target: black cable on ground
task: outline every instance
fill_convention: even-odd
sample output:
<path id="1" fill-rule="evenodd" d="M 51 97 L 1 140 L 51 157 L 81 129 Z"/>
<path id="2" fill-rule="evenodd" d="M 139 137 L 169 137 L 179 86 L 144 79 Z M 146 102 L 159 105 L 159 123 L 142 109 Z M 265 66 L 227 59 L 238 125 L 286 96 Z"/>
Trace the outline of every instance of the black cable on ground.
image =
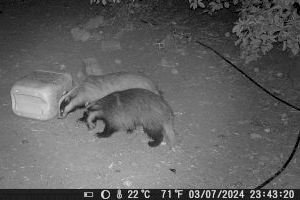
<path id="1" fill-rule="evenodd" d="M 224 60 L 234 68 L 247 78 L 257 86 L 269 95 L 276 99 L 277 100 L 298 111 L 300 111 L 300 108 L 280 98 L 273 94 L 268 90 L 263 87 L 263 86 L 258 83 L 252 78 L 230 61 L 221 54 L 212 48 L 205 44 L 199 41 L 194 41 L 197 43 L 211 50 L 212 51 Z"/>
<path id="2" fill-rule="evenodd" d="M 297 148 L 299 144 L 300 138 L 300 131 L 299 131 L 297 140 L 293 149 L 289 157 L 282 167 L 272 176 L 261 184 L 254 189 L 260 189 L 262 188 L 269 183 L 275 178 L 283 172 L 286 168 L 294 156 L 296 152 Z"/>
<path id="3" fill-rule="evenodd" d="M 258 83 L 243 71 L 230 61 L 221 54 L 209 46 L 199 41 L 194 41 L 197 43 L 211 50 L 212 51 L 224 60 L 238 71 L 266 93 L 274 98 L 279 101 L 285 104 L 290 107 L 294 108 L 295 110 L 300 111 L 300 108 L 299 108 L 280 98 L 271 93 L 271 92 Z M 300 138 L 300 131 L 299 131 L 297 140 L 296 141 L 295 145 L 289 157 L 282 167 L 272 176 L 254 189 L 260 189 L 262 188 L 269 183 L 275 178 L 281 174 L 286 168 L 294 156 L 296 152 L 297 148 L 299 144 Z"/>

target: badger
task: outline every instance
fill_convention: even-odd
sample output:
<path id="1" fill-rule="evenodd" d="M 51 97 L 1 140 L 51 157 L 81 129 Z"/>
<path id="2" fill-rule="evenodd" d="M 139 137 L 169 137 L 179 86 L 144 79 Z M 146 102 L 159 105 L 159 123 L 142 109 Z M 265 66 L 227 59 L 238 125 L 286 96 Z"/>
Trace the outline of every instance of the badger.
<path id="1" fill-rule="evenodd" d="M 78 121 L 86 124 L 89 130 L 95 129 L 97 120 L 102 120 L 105 126 L 103 132 L 97 132 L 96 134 L 99 138 L 110 137 L 114 132 L 123 131 L 130 133 L 134 131 L 138 127 L 143 127 L 144 132 L 152 139 L 147 143 L 151 147 L 156 147 L 162 142 L 164 137 L 171 148 L 173 148 L 175 144 L 175 133 L 173 127 L 173 123 L 174 115 L 171 107 L 162 96 L 145 89 L 136 88 L 114 92 L 92 103 L 87 107 L 82 116 Z"/>
<path id="2" fill-rule="evenodd" d="M 162 93 L 154 83 L 148 78 L 143 75 L 134 73 L 124 72 L 118 72 L 114 73 L 110 73 L 102 75 L 96 76 L 91 75 L 87 76 L 75 87 L 61 98 L 59 102 L 59 118 L 65 118 L 70 112 L 74 111 L 79 108 L 83 108 L 87 106 L 91 102 L 95 101 L 102 98 L 107 95 L 117 91 L 120 91 L 132 88 L 140 88 L 145 89 L 151 91 L 156 94 L 161 95 Z"/>

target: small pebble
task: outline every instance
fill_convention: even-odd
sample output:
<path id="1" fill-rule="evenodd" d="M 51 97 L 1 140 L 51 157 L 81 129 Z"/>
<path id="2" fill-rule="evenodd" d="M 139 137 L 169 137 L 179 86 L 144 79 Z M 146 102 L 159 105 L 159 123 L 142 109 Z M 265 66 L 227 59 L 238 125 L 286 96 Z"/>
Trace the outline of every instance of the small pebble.
<path id="1" fill-rule="evenodd" d="M 123 182 L 123 186 L 124 185 L 128 187 L 131 187 L 133 183 L 131 181 L 127 180 Z"/>
<path id="2" fill-rule="evenodd" d="M 263 130 L 267 133 L 270 133 L 271 131 L 271 129 L 270 128 L 266 128 Z"/>
<path id="3" fill-rule="evenodd" d="M 115 58 L 114 63 L 119 65 L 123 63 L 122 62 L 120 59 L 116 59 Z"/>
<path id="4" fill-rule="evenodd" d="M 283 77 L 283 73 L 279 72 L 275 75 L 280 78 Z"/>
<path id="5" fill-rule="evenodd" d="M 250 134 L 251 139 L 260 139 L 263 137 L 259 134 L 254 133 Z"/>
<path id="6" fill-rule="evenodd" d="M 178 74 L 178 70 L 174 68 L 172 68 L 171 73 L 174 74 Z"/>
<path id="7" fill-rule="evenodd" d="M 225 37 L 230 37 L 231 33 L 230 35 L 230 32 L 226 32 L 225 35 Z"/>

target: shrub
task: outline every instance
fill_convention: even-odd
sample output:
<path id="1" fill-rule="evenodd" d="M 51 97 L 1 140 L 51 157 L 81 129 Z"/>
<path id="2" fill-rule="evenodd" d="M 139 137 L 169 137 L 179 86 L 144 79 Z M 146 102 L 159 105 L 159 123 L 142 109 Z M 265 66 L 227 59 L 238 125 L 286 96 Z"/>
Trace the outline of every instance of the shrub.
<path id="1" fill-rule="evenodd" d="M 235 44 L 240 46 L 242 50 L 242 57 L 248 62 L 255 60 L 263 54 L 264 55 L 273 48 L 274 43 L 282 43 L 282 50 L 284 51 L 288 49 L 295 55 L 299 53 L 300 31 L 300 20 L 297 9 L 295 7 L 295 3 L 289 0 L 277 0 L 276 4 L 272 1 L 249 1 L 251 0 L 243 2 L 239 20 L 234 24 L 233 31 L 239 37 Z"/>

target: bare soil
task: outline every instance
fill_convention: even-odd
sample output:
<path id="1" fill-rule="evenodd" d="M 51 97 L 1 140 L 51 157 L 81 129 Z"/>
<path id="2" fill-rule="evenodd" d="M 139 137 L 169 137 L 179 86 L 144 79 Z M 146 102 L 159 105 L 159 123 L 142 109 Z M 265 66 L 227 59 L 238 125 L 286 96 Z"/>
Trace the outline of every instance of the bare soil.
<path id="1" fill-rule="evenodd" d="M 95 33 L 104 32 L 104 39 L 95 37 L 83 42 L 73 40 L 70 30 L 85 23 L 90 19 L 100 14 L 108 21 L 113 17 L 100 6 L 89 7 L 88 1 L 30 1 L 30 3 L 12 7 L 3 7 L 0 17 L 0 111 L 0 188 L 253 188 L 268 178 L 280 168 L 291 152 L 300 129 L 300 116 L 298 112 L 275 100 L 266 94 L 208 49 L 196 44 L 194 40 L 199 40 L 211 46 L 236 64 L 257 81 L 282 98 L 300 107 L 299 91 L 296 86 L 294 77 L 300 77 L 291 72 L 299 62 L 299 58 L 293 58 L 276 47 L 267 55 L 260 60 L 246 65 L 239 58 L 239 49 L 233 45 L 237 38 L 230 32 L 237 17 L 227 9 L 212 16 L 185 8 L 176 9 L 171 7 L 154 12 L 150 15 L 137 14 L 119 23 L 113 22 L 97 29 Z M 36 69 L 42 69 L 58 71 L 64 69 L 74 75 L 83 63 L 83 59 L 91 57 L 96 58 L 104 73 L 122 71 L 143 72 L 157 83 L 176 114 L 175 127 L 178 137 L 178 144 L 173 152 L 164 144 L 154 148 L 147 147 L 147 136 L 139 131 L 130 135 L 123 133 L 115 133 L 111 138 L 99 139 L 87 131 L 86 127 L 77 125 L 75 121 L 81 116 L 82 110 L 76 111 L 63 120 L 54 118 L 48 121 L 40 121 L 16 116 L 11 109 L 10 89 L 15 82 L 25 75 Z M 300 188 L 300 155 L 298 151 L 286 170 L 266 188 Z M 101 48 L 101 41 L 113 38 L 120 42 L 120 50 L 106 50 Z M 165 48 L 158 48 L 158 42 L 164 42 Z M 174 28 L 178 33 L 174 39 Z"/>

